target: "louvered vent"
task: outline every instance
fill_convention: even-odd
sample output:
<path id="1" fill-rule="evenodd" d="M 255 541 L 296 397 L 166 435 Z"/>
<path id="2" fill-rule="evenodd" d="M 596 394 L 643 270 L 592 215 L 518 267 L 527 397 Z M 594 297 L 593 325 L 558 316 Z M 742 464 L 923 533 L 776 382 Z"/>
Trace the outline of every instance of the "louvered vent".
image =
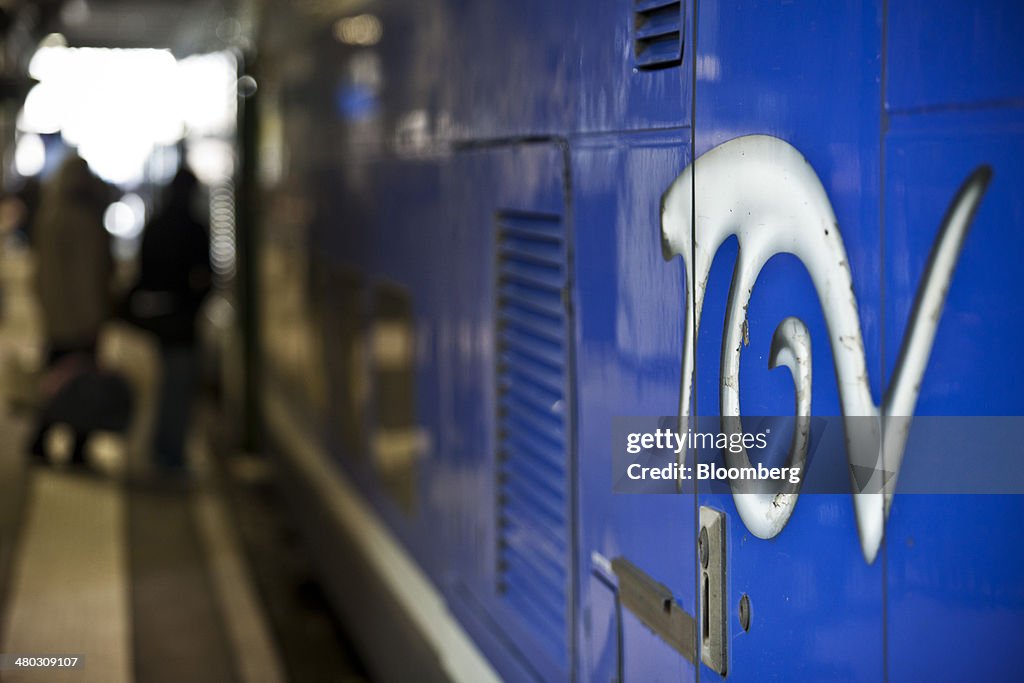
<path id="1" fill-rule="evenodd" d="M 556 661 L 564 665 L 568 658 L 569 560 L 569 415 L 567 393 L 569 328 L 564 292 L 567 286 L 567 263 L 564 227 L 560 215 L 502 211 L 498 216 L 498 315 L 497 319 L 498 389 L 498 592 Z"/>
<path id="2" fill-rule="evenodd" d="M 682 60 L 683 34 L 683 22 L 682 5 L 681 1 L 669 2 L 662 0 L 635 0 L 633 15 L 633 37 L 635 66 L 640 69 L 657 69 L 679 65 Z"/>

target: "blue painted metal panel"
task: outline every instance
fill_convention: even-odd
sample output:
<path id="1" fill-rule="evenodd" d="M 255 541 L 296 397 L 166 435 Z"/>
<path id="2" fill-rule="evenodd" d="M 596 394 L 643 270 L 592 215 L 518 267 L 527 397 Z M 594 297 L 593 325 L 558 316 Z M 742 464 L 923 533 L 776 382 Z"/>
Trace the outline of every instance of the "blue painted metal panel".
<path id="1" fill-rule="evenodd" d="M 454 139 L 473 140 L 527 135 L 556 134 L 569 128 L 573 119 L 577 90 L 575 32 L 580 23 L 569 2 L 556 3 L 537 0 L 511 3 L 459 1 L 446 4 L 443 23 L 432 27 L 434 40 L 443 42 L 446 52 L 436 77 L 443 79 L 437 104 L 438 117 L 451 123 L 445 125 Z"/>
<path id="2" fill-rule="evenodd" d="M 517 265 L 531 283 L 550 280 L 552 265 L 547 251 L 536 261 L 510 257 L 535 255 L 546 246 L 556 245 L 556 258 L 564 258 L 571 224 L 565 200 L 565 169 L 562 146 L 554 142 L 466 150 L 453 155 L 445 165 L 442 193 L 446 203 L 441 235 L 428 233 L 417 256 L 429 264 L 434 276 L 447 280 L 439 304 L 445 310 L 439 331 L 444 397 L 440 426 L 446 443 L 437 486 L 431 494 L 445 510 L 440 518 L 451 531 L 444 580 L 451 599 L 476 606 L 493 632 L 481 641 L 497 638 L 518 666 L 547 681 L 569 678 L 574 650 L 569 602 L 574 586 L 571 566 L 572 510 L 572 442 L 570 430 L 563 428 L 560 443 L 544 442 L 544 453 L 552 463 L 560 459 L 565 471 L 562 485 L 541 501 L 534 497 L 540 488 L 510 490 L 520 481 L 511 476 L 511 467 L 529 467 L 530 463 L 500 456 L 507 431 L 500 431 L 501 397 L 499 380 L 509 379 L 509 367 L 499 363 L 501 320 L 514 312 L 509 306 L 499 307 L 499 274 Z M 560 350 L 545 346 L 543 356 L 560 366 L 558 379 L 567 388 L 572 369 L 567 344 Z M 534 412 L 520 433 L 534 442 L 540 438 L 535 431 L 547 419 Z M 544 576 L 561 576 L 550 604 L 542 604 L 535 598 L 552 584 Z M 509 525 L 517 522 L 534 524 L 520 529 L 519 543 L 510 543 Z M 509 563 L 508 549 L 526 551 L 521 563 Z M 512 303 L 524 303 L 524 290 L 510 291 Z M 451 262 L 445 276 L 437 272 L 437 263 Z M 548 239 L 554 230 L 562 245 Z M 537 547 L 547 548 L 542 562 Z M 561 410 L 571 403 L 565 396 Z"/>
<path id="3" fill-rule="evenodd" d="M 609 632 L 617 621 L 604 582 L 592 579 L 593 552 L 607 559 L 624 556 L 670 590 L 684 610 L 695 615 L 694 497 L 613 495 L 611 491 L 611 424 L 613 416 L 670 414 L 677 404 L 681 369 L 683 285 L 682 270 L 677 262 L 664 262 L 659 235 L 659 200 L 661 192 L 689 162 L 689 130 L 674 132 L 580 137 L 572 141 L 573 203 L 575 224 L 577 383 L 579 431 L 579 541 L 581 641 L 586 658 L 580 665 L 580 680 L 613 680 L 617 660 L 621 657 L 625 680 L 693 680 L 695 669 L 626 610 L 621 620 L 623 651 L 602 652 L 595 642 L 616 642 Z"/>
<path id="4" fill-rule="evenodd" d="M 1017 256 L 1024 247 L 1024 235 L 1019 227 L 1023 215 L 1019 198 L 1023 119 L 1019 110 L 995 110 L 984 112 L 892 117 L 886 157 L 886 354 L 888 367 L 893 367 L 920 276 L 940 222 L 959 186 L 971 171 L 984 163 L 992 167 L 993 178 L 968 235 L 951 286 L 917 410 L 919 414 L 995 415 L 1020 414 L 1024 406 L 1019 387 L 1024 379 L 1024 366 L 999 351 L 1016 345 L 1024 306 Z"/>
<path id="5" fill-rule="evenodd" d="M 433 535 L 443 505 L 432 494 L 442 473 L 438 460 L 445 449 L 444 434 L 435 427 L 441 420 L 442 365 L 439 355 L 438 327 L 452 279 L 434 275 L 430 264 L 416 257 L 415 249 L 407 251 L 387 248 L 396 241 L 415 246 L 428 244 L 434 237 L 417 229 L 417 220 L 441 226 L 440 175 L 438 164 L 422 160 L 399 164 L 381 161 L 339 171 L 315 169 L 311 174 L 314 190 L 313 223 L 309 235 L 308 258 L 321 275 L 317 282 L 328 289 L 314 294 L 322 309 L 318 321 L 324 355 L 322 366 L 330 383 L 330 404 L 325 415 L 318 415 L 321 437 L 338 464 L 356 481 L 380 514 L 436 581 L 441 582 L 448 562 L 444 547 Z M 429 435 L 413 469 L 416 493 L 408 510 L 381 482 L 381 464 L 374 459 L 372 444 L 377 421 L 374 414 L 372 376 L 372 340 L 376 290 L 382 286 L 409 293 L 414 321 L 415 369 L 413 383 L 416 411 L 415 426 Z M 388 187 L 388 194 L 338 193 L 334 188 L 352 185 L 356 170 L 364 188 Z M 352 417 L 362 427 L 359 441 L 354 441 L 343 432 L 351 426 L 342 411 L 353 410 Z M 338 230 L 339 219 L 346 222 L 348 229 Z M 355 342 L 342 336 L 356 334 Z"/>
<path id="6" fill-rule="evenodd" d="M 928 108 L 963 108 L 996 103 L 1020 105 L 1024 102 L 1024 52 L 1020 47 L 1020 38 L 1024 30 L 1024 5 L 1014 0 L 986 0 L 978 2 L 963 2 L 956 0 L 904 0 L 888 4 L 888 61 L 886 102 L 893 111 L 901 111 Z"/>
<path id="7" fill-rule="evenodd" d="M 326 214 L 344 221 L 344 229 L 314 231 L 311 256 L 339 274 L 357 272 L 363 332 L 369 330 L 374 316 L 372 291 L 375 286 L 397 287 L 409 293 L 414 311 L 416 423 L 428 437 L 415 467 L 417 493 L 411 510 L 403 509 L 388 490 L 369 453 L 350 453 L 341 437 L 331 440 L 337 461 L 357 483 L 383 519 L 443 591 L 497 667 L 515 681 L 525 676 L 558 681 L 570 676 L 575 641 L 570 601 L 575 579 L 572 571 L 571 434 L 566 427 L 561 447 L 565 470 L 558 496 L 564 507 L 559 547 L 548 559 L 564 577 L 560 607 L 515 590 L 500 591 L 504 581 L 511 589 L 546 587 L 536 568 L 537 555 L 527 552 L 524 565 L 508 565 L 501 546 L 499 501 L 508 500 L 522 520 L 538 518 L 529 500 L 511 498 L 499 488 L 496 368 L 498 364 L 498 234 L 506 235 L 505 246 L 532 255 L 538 242 L 521 219 L 527 215 L 555 217 L 563 250 L 568 248 L 569 221 L 564 192 L 566 178 L 561 144 L 547 143 L 468 150 L 439 161 L 432 157 L 378 158 L 345 168 L 341 176 L 326 174 L 348 192 L 317 192 Z M 337 326 L 322 328 L 328 354 L 343 346 L 335 336 Z M 550 531 L 544 521 L 524 540 L 528 551 Z M 362 414 L 369 443 L 375 430 L 372 409 Z M 567 343 L 561 381 L 567 385 L 571 368 Z M 510 292 L 522 304 L 532 292 Z M 352 186 L 379 191 L 351 193 Z M 328 367 L 351 360 L 334 358 Z M 537 611 L 549 619 L 531 620 Z M 502 226 L 519 232 L 500 233 Z M 564 264 L 560 277 L 569 277 Z"/>
<path id="8" fill-rule="evenodd" d="M 384 28 L 379 46 L 357 51 L 331 46 L 329 26 L 320 31 L 328 36 L 320 53 L 335 58 L 337 66 L 326 70 L 338 118 L 354 119 L 355 115 L 344 103 L 357 96 L 368 103 L 359 111 L 376 122 L 363 128 L 356 144 L 386 153 L 403 145 L 444 141 L 479 141 L 543 135 L 564 135 L 570 132 L 649 129 L 685 125 L 689 118 L 691 63 L 692 0 L 678 3 L 681 56 L 679 63 L 638 64 L 635 45 L 645 30 L 637 14 L 653 3 L 628 0 L 568 0 L 561 2 L 534 0 L 513 3 L 453 1 L 442 3 L 390 3 L 375 9 Z"/>
<path id="9" fill-rule="evenodd" d="M 968 173 L 981 164 L 992 166 L 993 178 L 968 235 L 951 285 L 917 409 L 919 415 L 1024 415 L 1024 366 L 1013 352 L 1024 329 L 1024 286 L 1020 278 L 1019 255 L 1024 252 L 1024 202 L 1019 189 L 1024 181 L 1020 159 L 1024 151 L 1024 110 L 1005 109 L 893 117 L 886 148 L 886 306 L 886 362 L 892 369 L 920 275 L 946 207 Z M 889 674 L 895 681 L 924 678 L 1009 680 L 1017 676 L 1016 658 L 1024 645 L 1024 634 L 1018 626 L 1024 615 L 1024 531 L 1017 522 L 1024 514 L 1024 500 L 1019 496 L 965 495 L 896 495 L 889 523 L 886 553 Z M 985 458 L 985 453 L 917 451 L 910 449 L 904 458 L 939 469 L 948 458 Z M 901 487 L 912 486 L 912 479 L 901 479 Z"/>
<path id="10" fill-rule="evenodd" d="M 571 84 L 577 88 L 574 115 L 567 132 L 602 132 L 675 127 L 689 124 L 692 87 L 692 21 L 694 1 L 686 0 L 679 5 L 682 57 L 679 65 L 663 62 L 656 68 L 639 68 L 636 57 L 637 22 L 636 11 L 665 3 L 643 0 L 578 0 L 572 3 L 573 18 L 566 35 L 572 35 L 573 59 L 576 65 Z"/>

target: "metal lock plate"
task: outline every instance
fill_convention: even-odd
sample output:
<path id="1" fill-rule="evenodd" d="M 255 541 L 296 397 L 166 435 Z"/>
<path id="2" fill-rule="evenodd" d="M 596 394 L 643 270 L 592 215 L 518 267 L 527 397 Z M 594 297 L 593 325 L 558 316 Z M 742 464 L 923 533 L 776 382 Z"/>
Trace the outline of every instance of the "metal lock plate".
<path id="1" fill-rule="evenodd" d="M 700 626 L 700 642 L 701 662 L 724 677 L 728 669 L 726 570 L 726 518 L 723 512 L 702 505 L 699 512 L 700 528 L 698 538 Z"/>

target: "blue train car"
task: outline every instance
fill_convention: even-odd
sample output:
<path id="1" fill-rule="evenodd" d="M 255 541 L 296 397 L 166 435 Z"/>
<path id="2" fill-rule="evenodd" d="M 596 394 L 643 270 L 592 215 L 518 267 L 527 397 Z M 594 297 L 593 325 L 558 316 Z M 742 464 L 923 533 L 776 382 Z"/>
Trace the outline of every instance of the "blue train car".
<path id="1" fill-rule="evenodd" d="M 908 493 L 934 462 L 984 460 L 984 451 L 939 455 L 910 441 L 887 453 L 896 488 L 870 493 L 830 489 L 765 502 L 697 482 L 668 495 L 614 493 L 613 426 L 622 416 L 793 416 L 813 416 L 850 431 L 850 418 L 870 419 L 892 434 L 906 417 L 1024 415 L 1020 257 L 1024 250 L 1024 9 L 1015 2 L 562 0 L 393 2 L 266 4 L 259 20 L 259 168 L 264 197 L 258 255 L 265 429 L 341 612 L 353 622 L 373 668 L 387 678 L 526 681 L 793 680 L 1015 680 L 1024 639 L 1024 497 L 949 490 Z M 816 466 L 846 468 L 848 454 L 818 451 Z"/>

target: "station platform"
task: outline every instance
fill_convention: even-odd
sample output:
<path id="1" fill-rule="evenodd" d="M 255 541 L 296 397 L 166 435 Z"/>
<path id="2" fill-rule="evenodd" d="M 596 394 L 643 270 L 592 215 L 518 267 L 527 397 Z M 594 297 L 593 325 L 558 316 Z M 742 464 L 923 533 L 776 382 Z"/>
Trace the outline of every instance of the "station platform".
<path id="1" fill-rule="evenodd" d="M 304 560 L 261 461 L 238 455 L 232 468 L 239 479 L 230 484 L 219 483 L 209 469 L 187 488 L 140 482 L 62 467 L 26 466 L 24 455 L 9 445 L 23 442 L 26 426 L 6 415 L 0 422 L 4 435 L 2 515 L 2 580 L 0 652 L 8 657 L 0 681 L 140 681 L 276 682 L 309 680 L 366 681 Z M 78 669 L 12 668 L 9 659 L 18 656 L 80 656 Z"/>
<path id="2" fill-rule="evenodd" d="M 17 364 L 36 344 L 18 260 L 5 257 L 0 265 L 4 299 L 0 352 L 5 360 L 4 393 L 8 407 L 0 413 L 0 575 L 0 681 L 163 682 L 271 683 L 312 680 L 360 682 L 368 679 L 325 600 L 276 492 L 272 467 L 261 457 L 239 453 L 219 443 L 216 407 L 203 404 L 191 430 L 188 449 L 193 480 L 169 484 L 146 476 L 145 439 L 153 416 L 153 388 L 158 380 L 155 355 L 131 331 L 113 329 L 100 353 L 114 360 L 137 391 L 137 417 L 125 438 L 99 438 L 87 446 L 91 467 L 81 468 L 59 463 L 32 464 L 25 452 L 31 412 L 19 408 Z M 17 657 L 78 657 L 74 668 L 16 666 Z"/>

